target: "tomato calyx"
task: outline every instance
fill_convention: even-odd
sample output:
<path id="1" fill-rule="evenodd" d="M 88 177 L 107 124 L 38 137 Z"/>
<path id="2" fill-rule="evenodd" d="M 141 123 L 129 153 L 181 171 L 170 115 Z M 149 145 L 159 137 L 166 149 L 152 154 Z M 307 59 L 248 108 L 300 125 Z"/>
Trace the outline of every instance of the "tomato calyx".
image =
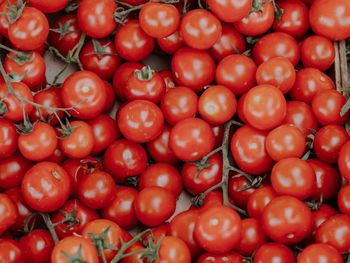
<path id="1" fill-rule="evenodd" d="M 66 252 L 62 250 L 61 252 L 65 257 L 69 263 L 89 263 L 83 259 L 82 256 L 82 245 L 80 244 L 79 248 L 75 254 L 71 255 Z"/>
<path id="2" fill-rule="evenodd" d="M 145 66 L 140 70 L 135 70 L 134 72 L 134 76 L 135 74 L 136 78 L 142 81 L 147 81 L 151 80 L 154 75 L 155 71 L 151 69 L 152 68 L 148 65 L 146 66 Z"/>
<path id="3" fill-rule="evenodd" d="M 59 34 L 59 38 L 60 40 L 66 36 L 68 34 L 75 32 L 75 31 L 70 29 L 72 24 L 77 20 L 74 18 L 73 18 L 63 23 L 64 24 L 60 23 L 58 24 L 58 28 L 56 29 L 50 29 L 50 31 L 54 32 Z"/>
<path id="4" fill-rule="evenodd" d="M 134 188 L 137 188 L 139 180 L 139 176 L 132 176 L 127 178 L 126 177 L 125 184 L 126 186 L 130 186 Z"/>
<path id="5" fill-rule="evenodd" d="M 307 201 L 305 203 L 312 211 L 316 211 L 319 210 L 323 203 L 323 196 L 321 193 L 319 200 L 315 200 Z"/>
<path id="6" fill-rule="evenodd" d="M 78 218 L 77 217 L 77 205 L 75 201 L 73 208 L 71 212 L 63 211 L 65 210 L 59 210 L 59 211 L 64 217 L 62 220 L 52 224 L 54 225 L 52 226 L 56 227 L 60 225 L 65 224 L 65 229 L 70 229 L 75 225 L 80 225 L 80 222 Z"/>
<path id="7" fill-rule="evenodd" d="M 279 23 L 284 12 L 284 10 L 278 6 L 278 5 L 275 0 L 269 0 L 269 2 L 272 2 L 274 8 L 274 12 L 275 18 L 277 21 Z"/>
<path id="8" fill-rule="evenodd" d="M 97 250 L 100 257 L 101 255 L 103 262 L 106 262 L 105 256 L 103 251 L 105 250 L 103 249 L 108 249 L 116 251 L 119 249 L 113 245 L 106 240 L 110 230 L 110 226 L 108 226 L 101 234 L 89 233 L 87 233 L 87 234 L 93 242 L 93 243 Z"/>
<path id="9" fill-rule="evenodd" d="M 83 54 L 86 56 L 93 55 L 97 55 L 100 60 L 104 55 L 113 56 L 117 56 L 117 54 L 108 52 L 106 51 L 108 47 L 111 43 L 111 42 L 106 43 L 105 45 L 101 45 L 99 41 L 95 39 L 92 39 L 93 47 L 94 51 L 89 53 Z"/>
<path id="10" fill-rule="evenodd" d="M 0 102 L 0 118 L 3 118 L 8 112 L 8 108 L 7 106 L 3 101 L 2 99 Z"/>
<path id="11" fill-rule="evenodd" d="M 249 14 L 256 12 L 262 13 L 262 7 L 267 4 L 271 2 L 271 0 L 268 1 L 254 0 L 252 6 L 251 10 L 250 10 Z"/>
<path id="12" fill-rule="evenodd" d="M 70 1 L 69 3 L 64 10 L 65 10 L 66 14 L 67 13 L 73 12 L 77 10 L 80 4 L 80 2 L 78 1 Z"/>
<path id="13" fill-rule="evenodd" d="M 62 135 L 57 138 L 62 139 L 63 139 L 67 137 L 73 133 L 76 128 L 79 128 L 76 126 L 71 126 L 71 125 L 68 119 L 66 119 L 66 123 L 64 126 L 64 124 L 60 122 L 62 128 L 59 128 L 58 130 L 61 134 Z"/>
<path id="14" fill-rule="evenodd" d="M 18 52 L 13 56 L 7 55 L 7 57 L 15 62 L 16 62 L 17 65 L 23 65 L 34 60 L 34 56 L 29 52 Z"/>
<path id="15" fill-rule="evenodd" d="M 9 4 L 8 2 L 8 7 L 9 11 L 6 13 L 8 20 L 9 24 L 12 24 L 16 22 L 21 16 L 23 11 L 26 6 L 25 3 L 24 4 L 22 0 L 17 0 L 17 3 L 15 4 Z"/>
<path id="16" fill-rule="evenodd" d="M 23 113 L 24 118 L 23 119 L 23 123 L 19 124 L 15 124 L 18 133 L 24 134 L 26 135 L 32 132 L 33 129 L 35 124 L 32 124 L 25 113 Z"/>
<path id="17" fill-rule="evenodd" d="M 24 232 L 29 233 L 27 232 L 31 232 L 34 227 L 35 223 L 35 220 L 37 217 L 38 216 L 42 217 L 46 227 L 50 233 L 53 239 L 55 244 L 56 244 L 60 241 L 59 240 L 58 236 L 55 230 L 55 224 L 53 224 L 48 213 L 36 212 L 28 216 L 24 222 Z M 29 224 L 32 223 L 32 224 L 30 227 Z"/>

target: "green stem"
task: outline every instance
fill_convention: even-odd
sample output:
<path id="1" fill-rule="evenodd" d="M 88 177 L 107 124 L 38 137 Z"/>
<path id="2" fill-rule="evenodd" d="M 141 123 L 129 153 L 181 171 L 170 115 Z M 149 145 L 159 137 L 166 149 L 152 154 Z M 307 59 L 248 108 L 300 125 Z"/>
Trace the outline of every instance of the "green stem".
<path id="1" fill-rule="evenodd" d="M 5 50 L 9 52 L 16 53 L 14 54 L 22 53 L 22 51 L 15 50 L 11 48 L 8 47 L 8 46 L 0 44 L 0 48 Z"/>
<path id="2" fill-rule="evenodd" d="M 59 241 L 59 239 L 55 230 L 54 227 L 53 223 L 52 223 L 50 218 L 48 214 L 44 213 L 40 213 L 40 214 L 44 221 L 46 226 L 52 237 L 56 245 Z"/>

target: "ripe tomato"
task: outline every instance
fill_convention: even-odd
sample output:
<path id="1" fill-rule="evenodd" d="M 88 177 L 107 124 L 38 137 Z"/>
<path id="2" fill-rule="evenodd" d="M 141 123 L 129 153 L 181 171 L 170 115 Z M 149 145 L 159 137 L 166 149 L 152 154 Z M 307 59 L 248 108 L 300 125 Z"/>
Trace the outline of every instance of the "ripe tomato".
<path id="1" fill-rule="evenodd" d="M 271 263 L 275 262 L 272 260 L 276 260 L 280 263 L 294 263 L 296 262 L 296 258 L 292 250 L 286 246 L 282 244 L 278 243 L 266 243 L 256 250 L 256 254 L 255 252 L 253 263 Z"/>
<path id="2" fill-rule="evenodd" d="M 169 143 L 170 147 L 176 156 L 180 159 L 184 161 L 195 161 L 200 159 L 210 152 L 214 147 L 215 140 L 213 132 L 209 124 L 201 119 L 197 118 L 188 118 L 179 122 L 175 125 L 171 131 L 170 136 Z"/>
<path id="3" fill-rule="evenodd" d="M 85 0 L 80 2 L 79 7 L 77 11 L 77 19 L 81 30 L 89 36 L 93 38 L 102 38 L 106 37 L 111 34 L 116 27 L 117 23 L 114 19 L 113 15 L 118 5 L 112 0 L 102 0 L 98 1 L 92 0 Z"/>
<path id="4" fill-rule="evenodd" d="M 253 1 L 251 0 L 245 0 L 237 2 L 237 1 L 226 0 L 222 1 L 218 0 L 208 0 L 207 3 L 212 11 L 219 19 L 224 21 L 227 22 L 235 22 L 240 20 L 249 14 L 249 12 L 251 9 Z"/>
<path id="5" fill-rule="evenodd" d="M 303 154 L 305 150 L 306 144 L 305 135 L 296 127 L 289 124 L 285 124 L 280 126 L 269 132 L 266 138 L 266 151 L 274 161 L 279 161 L 285 158 L 293 157 L 300 158 Z"/>
<path id="6" fill-rule="evenodd" d="M 144 59 L 149 56 L 152 52 L 154 48 L 154 39 L 145 33 L 142 29 L 140 25 L 138 20 L 128 20 L 127 22 L 119 27 L 115 36 L 114 43 L 118 54 L 123 58 L 128 61 L 139 61 Z"/>
<path id="7" fill-rule="evenodd" d="M 226 86 L 228 88 L 237 96 L 241 95 L 245 93 L 255 85 L 255 76 L 257 68 L 256 65 L 252 59 L 246 56 L 242 55 L 230 55 L 221 60 L 218 65 L 216 71 L 216 82 L 220 85 Z"/>
<path id="8" fill-rule="evenodd" d="M 257 189 L 248 197 L 247 204 L 247 210 L 249 217 L 253 218 L 260 219 L 266 206 L 274 199 L 277 195 L 273 188 L 270 186 L 261 186 L 261 187 Z"/>
<path id="9" fill-rule="evenodd" d="M 97 251 L 92 243 L 89 239 L 83 237 L 75 236 L 70 236 L 63 239 L 58 243 L 55 246 L 52 252 L 51 257 L 51 263 L 67 263 L 69 262 L 66 255 L 76 258 L 81 261 L 92 263 L 98 263 L 99 261 L 98 255 Z"/>
<path id="10" fill-rule="evenodd" d="M 273 161 L 266 151 L 265 145 L 266 139 L 268 133 L 265 131 L 258 130 L 248 125 L 244 125 L 237 130 L 234 134 L 231 140 L 231 153 L 233 157 L 235 162 L 239 168 L 248 173 L 256 175 L 262 174 L 268 171 L 272 168 Z"/>
<path id="11" fill-rule="evenodd" d="M 300 56 L 300 52 L 299 47 L 295 39 L 291 36 L 286 33 L 280 32 L 275 32 L 266 35 L 259 39 L 255 45 L 252 51 L 252 55 L 255 61 L 258 65 L 275 57 L 284 57 L 290 60 L 294 67 L 298 63 Z"/>
<path id="12" fill-rule="evenodd" d="M 269 130 L 276 127 L 282 123 L 285 118 L 286 114 L 286 100 L 281 91 L 272 85 L 264 84 L 255 87 L 248 91 L 246 96 L 244 100 L 243 111 L 245 117 L 250 125 L 258 129 L 263 130 Z"/>
<path id="13" fill-rule="evenodd" d="M 274 241 L 286 244 L 295 244 L 302 240 L 311 233 L 313 226 L 313 220 L 311 210 L 301 201 L 291 196 L 279 196 L 272 200 L 265 208 L 262 217 L 262 225 L 266 235 Z"/>
<path id="14" fill-rule="evenodd" d="M 159 187 L 149 187 L 140 191 L 134 202 L 134 207 L 136 215 L 140 222 L 147 226 L 155 226 L 159 225 L 169 218 L 175 211 L 176 205 L 176 200 L 173 194 L 163 188 Z"/>
<path id="15" fill-rule="evenodd" d="M 16 152 L 17 148 L 17 142 L 18 136 L 17 131 L 15 126 L 12 122 L 5 119 L 0 119 L 0 159 L 6 158 L 11 156 Z"/>
<path id="16" fill-rule="evenodd" d="M 181 35 L 180 35 L 179 31 L 175 31 L 174 33 L 166 37 L 161 38 L 157 38 L 156 40 L 159 47 L 162 51 L 168 54 L 172 54 L 174 53 L 185 45 L 185 44 Z"/>
<path id="17" fill-rule="evenodd" d="M 335 263 L 339 263 L 343 262 L 343 259 L 340 253 L 333 247 L 329 245 L 325 244 L 312 244 L 304 249 L 299 255 L 298 258 L 298 262 L 302 263 L 313 262 L 320 262 L 322 261 Z"/>
<path id="18" fill-rule="evenodd" d="M 191 256 L 190 251 L 185 242 L 178 238 L 170 236 L 167 236 L 162 239 L 159 250 L 159 260 L 153 262 L 156 263 L 190 263 L 191 261 Z"/>
<path id="19" fill-rule="evenodd" d="M 0 262 L 13 263 L 21 263 L 25 262 L 24 256 L 22 251 L 17 241 L 10 239 L 1 239 L 0 242 Z"/>
<path id="20" fill-rule="evenodd" d="M 345 179 L 350 180 L 350 142 L 346 142 L 342 147 L 339 154 L 338 160 L 338 164 L 339 170 L 341 174 Z"/>
<path id="21" fill-rule="evenodd" d="M 194 230 L 194 237 L 198 245 L 207 251 L 213 253 L 226 253 L 234 248 L 238 245 L 241 238 L 241 234 L 242 224 L 241 220 L 237 212 L 232 209 L 225 206 L 216 206 L 203 211 L 199 216 L 196 222 Z"/>
<path id="22" fill-rule="evenodd" d="M 55 13 L 65 8 L 68 4 L 69 0 L 59 0 L 55 1 L 37 0 L 29 0 L 29 2 L 30 6 L 34 7 L 45 13 Z"/>
<path id="23" fill-rule="evenodd" d="M 226 253 L 219 255 L 212 253 L 203 253 L 200 257 L 196 262 L 197 263 L 224 263 L 228 262 L 233 263 L 243 263 L 244 261 L 243 257 L 240 255 L 234 252 L 228 252 L 230 253 Z"/>
<path id="24" fill-rule="evenodd" d="M 178 85 L 184 86 L 192 89 L 197 92 L 202 91 L 205 86 L 210 84 L 214 80 L 215 74 L 215 63 L 208 52 L 204 50 L 200 50 L 187 47 L 183 47 L 176 52 L 175 53 L 172 58 L 171 65 L 171 69 L 173 73 L 175 80 Z"/>
<path id="25" fill-rule="evenodd" d="M 1 1 L 0 10 L 1 13 L 0 18 L 0 31 L 1 35 L 7 38 L 8 38 L 8 33 L 9 21 L 7 13 L 10 12 L 10 8 L 12 5 L 16 5 L 18 2 L 15 0 L 11 0 L 7 1 Z"/>
<path id="26" fill-rule="evenodd" d="M 130 253 L 134 253 L 136 254 L 132 254 L 129 256 L 124 257 L 120 262 L 123 263 L 146 263 L 146 261 L 147 259 L 143 257 L 143 255 L 142 251 L 145 249 L 143 245 L 139 242 L 137 242 L 130 246 L 125 252 L 126 254 Z M 137 253 L 135 252 L 139 251 L 141 252 Z"/>
<path id="27" fill-rule="evenodd" d="M 104 88 L 104 85 L 100 77 L 94 73 L 89 71 L 77 71 L 68 77 L 64 82 L 61 89 L 61 93 L 63 105 L 68 108 L 73 106 L 75 110 L 70 111 L 71 115 L 77 118 L 84 119 L 90 119 L 96 117 L 103 111 L 106 100 L 106 92 Z"/>
<path id="28" fill-rule="evenodd" d="M 0 193 L 0 210 L 2 214 L 0 221 L 0 235 L 2 235 L 9 227 L 15 223 L 19 215 L 18 214 L 17 206 L 15 204 L 7 194 Z"/>
<path id="29" fill-rule="evenodd" d="M 312 29 L 315 33 L 326 37 L 332 40 L 342 40 L 350 37 L 350 23 L 349 19 L 350 13 L 350 5 L 349 1 L 345 0 L 341 0 L 335 2 L 331 0 L 316 0 L 311 6 L 309 14 L 310 24 Z"/>
<path id="30" fill-rule="evenodd" d="M 337 201 L 339 210 L 342 211 L 340 212 L 349 216 L 350 214 L 350 198 L 349 200 L 350 194 L 350 185 L 346 185 L 342 187 L 338 193 Z"/>
<path id="31" fill-rule="evenodd" d="M 293 86 L 295 82 L 296 78 L 296 73 L 293 65 L 287 58 L 281 57 L 276 57 L 262 63 L 258 68 L 256 74 L 256 80 L 258 85 L 269 84 L 274 86 L 280 89 L 284 94 L 288 92 Z"/>
<path id="32" fill-rule="evenodd" d="M 49 23 L 45 15 L 39 10 L 35 8 L 31 7 L 25 7 L 19 19 L 8 27 L 8 33 L 9 39 L 14 46 L 19 49 L 26 50 L 34 50 L 39 48 L 43 45 L 47 38 L 49 33 Z"/>
<path id="33" fill-rule="evenodd" d="M 49 262 L 50 260 L 51 253 L 54 247 L 54 242 L 49 231 L 45 230 L 36 229 L 26 235 L 19 240 L 19 245 L 25 258 L 27 263 Z"/>
<path id="34" fill-rule="evenodd" d="M 56 136 L 56 132 L 54 128 L 48 124 L 43 122 L 38 122 L 34 124 L 34 125 L 32 130 L 27 133 L 21 133 L 18 138 L 18 147 L 20 152 L 23 156 L 29 160 L 34 161 L 40 161 L 51 156 L 57 147 L 58 141 Z"/>
<path id="35" fill-rule="evenodd" d="M 59 146 L 62 151 L 64 155 L 70 158 L 85 158 L 91 153 L 94 146 L 94 138 L 93 131 L 90 125 L 83 121 L 73 121 L 69 124 L 74 130 L 69 134 L 63 138 L 59 140 Z"/>
<path id="36" fill-rule="evenodd" d="M 148 142 L 156 138 L 161 132 L 164 126 L 164 117 L 162 112 L 159 107 L 155 104 L 149 101 L 145 100 L 135 100 L 128 103 L 121 108 L 117 115 L 117 121 L 119 129 L 123 136 L 127 139 L 131 141 L 141 143 Z"/>
<path id="37" fill-rule="evenodd" d="M 106 93 L 106 99 L 104 107 L 103 113 L 109 113 L 113 108 L 115 104 L 116 100 L 116 98 L 114 90 L 111 84 L 108 82 L 104 80 L 103 79 L 104 86 Z"/>
<path id="38" fill-rule="evenodd" d="M 324 37 L 316 35 L 312 35 L 314 36 L 310 36 L 304 40 L 301 45 L 301 60 L 305 68 L 306 67 L 311 67 L 316 68 L 322 71 L 326 70 L 331 67 L 334 62 L 335 56 L 335 50 L 332 42 L 328 39 Z"/>
<path id="39" fill-rule="evenodd" d="M 324 204 L 322 204 L 319 208 L 318 210 L 312 211 L 314 222 L 313 231 L 311 235 L 304 241 L 303 240 L 303 244 L 305 241 L 311 243 L 309 244 L 315 243 L 315 235 L 316 231 L 321 224 L 322 224 L 332 216 L 338 213 L 335 209 L 328 205 Z"/>
<path id="40" fill-rule="evenodd" d="M 103 166 L 106 171 L 112 175 L 117 182 L 124 181 L 128 177 L 137 175 L 143 172 L 147 165 L 147 156 L 146 152 L 143 147 L 139 144 L 124 139 L 113 142 L 107 149 L 104 154 L 103 159 Z"/>

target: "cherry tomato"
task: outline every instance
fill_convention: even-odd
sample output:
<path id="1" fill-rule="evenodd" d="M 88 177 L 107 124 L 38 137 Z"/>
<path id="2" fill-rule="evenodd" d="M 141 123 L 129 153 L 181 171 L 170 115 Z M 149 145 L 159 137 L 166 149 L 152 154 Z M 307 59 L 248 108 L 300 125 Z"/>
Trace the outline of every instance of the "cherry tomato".
<path id="1" fill-rule="evenodd" d="M 1 239 L 0 242 L 0 262 L 13 263 L 21 263 L 25 262 L 24 256 L 22 251 L 17 241 L 10 239 Z"/>
<path id="2" fill-rule="evenodd" d="M 156 263 L 190 263 L 191 261 L 191 256 L 190 251 L 185 242 L 178 238 L 170 236 L 165 236 L 162 240 L 160 244 L 159 253 L 159 260 L 153 262 Z"/>
<path id="3" fill-rule="evenodd" d="M 222 1 L 218 0 L 208 0 L 207 3 L 212 11 L 219 19 L 224 21 L 227 22 L 235 22 L 240 20 L 249 14 L 249 12 L 251 9 L 253 1 L 251 0 L 245 0 L 237 2 L 237 1 L 226 0 Z"/>
<path id="4" fill-rule="evenodd" d="M 350 213 L 350 198 L 349 200 L 350 192 L 350 185 L 346 185 L 342 187 L 339 192 L 338 195 L 337 201 L 339 210 L 344 214 L 348 215 L 349 217 Z"/>
<path id="5" fill-rule="evenodd" d="M 1 12 L 0 19 L 0 31 L 1 35 L 7 38 L 8 38 L 8 33 L 9 21 L 7 13 L 10 12 L 10 8 L 14 6 L 17 6 L 18 2 L 15 0 L 11 0 L 7 1 L 1 1 L 0 12 Z"/>
<path id="6" fill-rule="evenodd" d="M 342 147 L 339 153 L 338 162 L 338 164 L 339 170 L 342 176 L 349 181 L 350 179 L 350 142 L 346 142 Z"/>
<path id="7" fill-rule="evenodd" d="M 319 262 L 323 261 L 326 262 L 339 263 L 343 262 L 343 259 L 340 253 L 333 247 L 329 245 L 325 244 L 314 244 L 307 247 L 299 254 L 298 258 L 298 262 L 302 263 L 315 262 Z"/>
<path id="8" fill-rule="evenodd" d="M 273 188 L 270 186 L 261 186 L 261 187 L 257 189 L 248 197 L 247 204 L 247 210 L 249 217 L 253 218 L 260 219 L 266 206 L 274 199 L 277 195 Z"/>
<path id="9" fill-rule="evenodd" d="M 2 235 L 9 227 L 15 223 L 18 217 L 18 214 L 17 207 L 15 204 L 7 194 L 0 193 L 0 211 L 2 211 L 2 215 L 0 221 L 0 235 Z"/>
<path id="10" fill-rule="evenodd" d="M 11 156 L 16 152 L 17 148 L 17 142 L 18 136 L 17 131 L 15 126 L 12 122 L 5 119 L 0 119 L 0 159 L 6 158 Z"/>
<path id="11" fill-rule="evenodd" d="M 324 204 L 322 204 L 319 208 L 318 210 L 312 211 L 314 220 L 314 226 L 312 234 L 304 241 L 308 242 L 306 241 L 311 241 L 311 243 L 315 243 L 315 235 L 317 228 L 332 216 L 338 213 L 335 209 L 328 205 Z"/>
<path id="12" fill-rule="evenodd" d="M 243 263 L 244 261 L 243 257 L 240 255 L 234 252 L 228 252 L 230 253 L 226 253 L 219 255 L 211 253 L 203 253 L 200 257 L 196 262 L 197 263 L 224 263 L 228 262 L 233 263 Z"/>
<path id="13" fill-rule="evenodd" d="M 104 80 L 103 79 L 104 86 L 106 93 L 106 101 L 105 101 L 103 113 L 109 113 L 113 108 L 115 104 L 116 100 L 116 98 L 114 90 L 111 84 L 108 82 Z"/>
<path id="14" fill-rule="evenodd" d="M 55 13 L 63 9 L 68 5 L 69 1 L 70 0 L 62 0 L 54 1 L 36 0 L 29 0 L 29 2 L 30 6 L 34 7 L 40 10 L 45 13 Z"/>
<path id="15" fill-rule="evenodd" d="M 209 209 L 213 207 L 222 206 L 224 205 L 223 200 L 223 196 L 222 192 L 216 191 L 211 191 L 213 192 L 209 192 L 205 197 L 202 206 L 199 208 L 201 212 L 202 212 Z M 231 199 L 230 201 L 232 201 Z"/>
<path id="16" fill-rule="evenodd" d="M 256 263 L 274 263 L 274 261 L 278 261 L 280 263 L 294 263 L 296 262 L 296 258 L 292 250 L 290 249 L 286 246 L 282 244 L 278 243 L 267 243 L 258 248 L 254 256 L 254 258 L 253 262 Z"/>
<path id="17" fill-rule="evenodd" d="M 166 37 L 161 38 L 157 38 L 156 40 L 159 47 L 162 51 L 168 54 L 172 54 L 174 53 L 185 45 L 185 44 L 181 35 L 180 35 L 179 31 L 175 31 L 174 33 Z"/>

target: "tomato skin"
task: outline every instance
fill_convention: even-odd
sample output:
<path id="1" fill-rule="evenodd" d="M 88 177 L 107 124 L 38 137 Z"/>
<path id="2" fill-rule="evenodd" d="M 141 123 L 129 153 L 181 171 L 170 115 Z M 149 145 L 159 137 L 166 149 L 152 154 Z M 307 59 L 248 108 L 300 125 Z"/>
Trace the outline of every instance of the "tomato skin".
<path id="1" fill-rule="evenodd" d="M 344 185 L 340 190 L 338 194 L 337 203 L 338 203 L 338 207 L 341 212 L 341 213 L 345 214 L 349 216 L 350 214 L 350 198 L 349 200 L 350 192 L 350 185 Z"/>
<path id="2" fill-rule="evenodd" d="M 173 194 L 163 188 L 159 187 L 148 187 L 140 191 L 134 202 L 134 207 L 136 215 L 140 222 L 147 226 L 155 226 L 159 225 L 169 218 L 175 211 L 176 205 L 176 200 Z"/>
<path id="3" fill-rule="evenodd" d="M 293 65 L 287 58 L 281 57 L 270 58 L 268 61 L 262 63 L 258 68 L 256 74 L 256 80 L 258 85 L 267 84 L 273 85 L 281 90 L 284 94 L 288 92 L 293 86 L 295 82 L 296 78 L 296 73 Z"/>
<path id="4" fill-rule="evenodd" d="M 11 157 L 16 151 L 17 149 L 17 142 L 18 136 L 17 131 L 15 126 L 11 121 L 4 119 L 0 119 L 0 159 Z"/>
<path id="5" fill-rule="evenodd" d="M 266 172 L 270 170 L 273 165 L 273 161 L 266 151 L 265 147 L 266 139 L 268 133 L 265 131 L 258 130 L 248 125 L 244 125 L 237 130 L 234 134 L 231 140 L 231 153 L 233 157 L 235 162 L 240 169 L 250 174 L 258 175 Z M 250 145 L 257 145 L 253 148 L 251 148 Z"/>
<path id="6" fill-rule="evenodd" d="M 213 253 L 226 253 L 234 248 L 238 245 L 241 238 L 241 234 L 242 224 L 241 220 L 237 212 L 232 209 L 225 206 L 217 206 L 204 211 L 200 214 L 196 222 L 194 230 L 194 237 L 198 245 L 207 251 Z"/>
<path id="7" fill-rule="evenodd" d="M 181 35 L 179 31 L 175 31 L 174 33 L 166 37 L 161 38 L 157 38 L 156 40 L 159 47 L 162 51 L 168 54 L 173 54 L 178 50 L 184 46 L 185 44 Z"/>
<path id="8" fill-rule="evenodd" d="M 43 45 L 48 36 L 49 32 L 49 24 L 47 19 L 45 15 L 39 10 L 35 8 L 31 7 L 27 7 L 23 9 L 21 17 L 14 23 L 9 25 L 8 29 L 8 33 L 9 39 L 14 46 L 20 49 L 25 51 L 38 49 Z"/>
<path id="9" fill-rule="evenodd" d="M 75 128 L 71 134 L 59 140 L 59 146 L 62 151 L 64 155 L 70 158 L 85 158 L 91 153 L 94 146 L 94 138 L 93 131 L 90 125 L 83 121 L 73 121 L 69 124 Z"/>
<path id="10" fill-rule="evenodd" d="M 213 132 L 209 124 L 201 119 L 197 118 L 187 118 L 177 123 L 173 128 L 170 134 L 169 145 L 172 150 L 176 156 L 180 159 L 184 161 L 195 161 L 200 159 L 210 152 L 214 147 L 215 140 Z"/>
<path id="11" fill-rule="evenodd" d="M 26 258 L 26 262 L 31 263 L 41 263 L 49 262 L 51 253 L 54 246 L 54 242 L 49 232 L 45 230 L 36 229 L 29 233 L 25 236 L 20 239 L 19 244 L 23 254 Z"/>
<path id="12" fill-rule="evenodd" d="M 306 67 L 311 67 L 316 68 L 322 71 L 326 70 L 331 67 L 334 62 L 335 56 L 335 50 L 332 42 L 328 39 L 324 37 L 316 35 L 312 35 L 314 36 L 310 36 L 304 40 L 301 45 L 301 60 L 305 68 Z"/>
<path id="13" fill-rule="evenodd" d="M 154 261 L 154 263 L 190 263 L 191 261 L 191 256 L 190 251 L 186 244 L 180 239 L 175 237 L 169 236 L 165 236 L 161 242 L 161 243 L 159 251 L 159 259 L 158 261 Z"/>
<path id="14" fill-rule="evenodd" d="M 89 0 L 85 0 L 80 2 L 79 7 L 77 11 L 77 19 L 81 30 L 89 36 L 93 38 L 102 38 L 106 37 L 112 33 L 115 28 L 117 24 L 113 17 L 114 12 L 118 5 L 112 0 L 105 0 L 99 1 Z"/>
<path id="15" fill-rule="evenodd" d="M 350 37 L 350 23 L 348 19 L 350 15 L 349 8 L 350 10 L 350 3 L 345 0 L 335 2 L 330 0 L 318 0 L 313 2 L 310 9 L 309 14 L 310 24 L 312 29 L 315 33 L 326 37 L 332 40 L 342 40 Z"/>
<path id="16" fill-rule="evenodd" d="M 115 142 L 110 145 L 105 152 L 103 159 L 103 166 L 106 171 L 112 175 L 117 182 L 121 182 L 128 177 L 137 175 L 142 173 L 145 169 L 147 165 L 147 156 L 146 152 L 143 147 L 139 144 L 123 139 Z"/>
<path id="17" fill-rule="evenodd" d="M 116 49 L 118 54 L 123 58 L 128 61 L 139 61 L 144 59 L 149 56 L 152 52 L 154 48 L 154 39 L 146 34 L 142 29 L 139 23 L 139 21 L 135 20 L 129 20 L 118 29 L 114 40 Z"/>
<path id="18" fill-rule="evenodd" d="M 258 248 L 254 256 L 254 258 L 253 262 L 256 263 L 273 263 L 275 259 L 276 260 L 281 263 L 294 263 L 296 262 L 296 258 L 292 250 L 290 249 L 286 246 L 282 244 L 278 243 L 267 243 Z"/>
<path id="19" fill-rule="evenodd" d="M 339 263 L 343 262 L 343 259 L 340 253 L 333 247 L 329 245 L 325 244 L 314 244 L 307 247 L 299 254 L 298 258 L 298 262 L 303 263 L 319 262 L 322 261 L 326 262 Z"/>
<path id="20" fill-rule="evenodd" d="M 17 1 L 15 0 L 10 0 L 8 1 L 2 1 L 0 7 L 0 12 L 2 12 L 4 13 L 0 15 L 0 31 L 1 35 L 7 38 L 8 38 L 8 31 L 9 23 L 8 16 L 5 14 L 10 11 L 9 6 L 17 4 Z"/>
<path id="21" fill-rule="evenodd" d="M 30 168 L 23 177 L 22 186 L 21 186 L 23 198 L 28 205 L 35 210 L 42 212 L 51 212 L 61 207 L 67 200 L 70 194 L 70 178 L 64 169 L 55 163 L 45 162 L 40 162 Z"/>
<path id="22" fill-rule="evenodd" d="M 204 50 L 199 50 L 188 47 L 184 47 L 175 52 L 172 58 L 171 65 L 171 69 L 173 73 L 175 81 L 178 85 L 187 87 L 192 89 L 197 92 L 202 91 L 205 86 L 210 84 L 214 80 L 215 74 L 215 70 L 216 66 L 214 61 L 208 52 Z"/>
<path id="23" fill-rule="evenodd" d="M 211 253 L 203 253 L 200 257 L 196 262 L 197 263 L 224 263 L 228 262 L 233 263 L 243 263 L 244 261 L 243 257 L 240 255 L 234 252 L 230 252 L 220 255 L 219 255 Z"/>
<path id="24" fill-rule="evenodd" d="M 34 7 L 45 13 L 55 13 L 65 8 L 68 4 L 69 0 L 62 0 L 50 2 L 48 2 L 44 0 L 29 0 L 29 2 L 30 6 Z"/>
<path id="25" fill-rule="evenodd" d="M 13 263 L 21 263 L 25 262 L 24 256 L 22 251 L 17 241 L 10 239 L 1 239 L 0 242 L 0 262 Z"/>
<path id="26" fill-rule="evenodd" d="M 2 214 L 0 222 L 0 236 L 12 225 L 17 221 L 18 215 L 17 207 L 15 204 L 7 194 L 0 193 L 0 208 L 2 212 Z"/>
<path id="27" fill-rule="evenodd" d="M 300 56 L 300 50 L 298 45 L 295 39 L 289 35 L 285 33 L 281 32 L 275 32 L 266 35 L 259 39 L 259 40 L 255 45 L 252 51 L 252 55 L 256 63 L 259 65 L 268 60 L 274 57 L 284 57 L 290 60 L 294 67 L 298 63 Z"/>
<path id="28" fill-rule="evenodd" d="M 322 224 L 332 216 L 337 214 L 338 212 L 332 207 L 328 205 L 324 204 L 322 204 L 318 210 L 314 211 L 312 211 L 314 220 L 314 226 L 313 231 L 311 235 L 306 241 L 310 240 L 313 243 L 315 243 L 315 235 L 316 231 L 321 224 Z"/>
<path id="29" fill-rule="evenodd" d="M 338 164 L 339 170 L 342 176 L 343 177 L 349 181 L 350 179 L 350 142 L 346 142 L 342 147 L 339 154 L 338 160 Z"/>
<path id="30" fill-rule="evenodd" d="M 230 55 L 221 60 L 218 65 L 216 69 L 216 82 L 220 85 L 226 86 L 228 88 L 237 96 L 241 95 L 246 92 L 254 86 L 256 82 L 255 77 L 257 67 L 253 60 L 247 56 L 241 55 Z"/>
<path id="31" fill-rule="evenodd" d="M 87 262 L 92 263 L 98 263 L 99 261 L 97 252 L 94 246 L 90 240 L 86 238 L 77 236 L 70 236 L 63 239 L 58 243 L 55 246 L 52 252 L 51 257 L 51 263 L 67 263 L 69 262 L 65 256 L 62 252 L 63 251 L 68 254 L 72 256 L 77 255 L 78 251 L 81 250 L 81 259 Z"/>
<path id="32" fill-rule="evenodd" d="M 234 22 L 238 21 L 248 15 L 250 10 L 252 6 L 252 0 L 245 0 L 237 2 L 235 1 L 227 0 L 223 1 L 215 0 L 208 0 L 207 3 L 212 11 L 219 19 L 224 21 L 227 22 Z"/>
<path id="33" fill-rule="evenodd" d="M 142 258 L 142 253 L 136 253 L 138 254 L 131 255 L 122 259 L 120 262 L 123 263 L 146 263 L 147 258 Z M 139 241 L 128 248 L 128 249 L 124 252 L 129 253 L 137 251 L 140 251 L 144 249 L 144 247 Z"/>
<path id="34" fill-rule="evenodd" d="M 262 217 L 263 212 L 265 208 L 277 195 L 273 188 L 270 186 L 262 186 L 257 189 L 248 197 L 247 202 L 247 211 L 248 215 L 252 218 L 259 219 Z"/>

